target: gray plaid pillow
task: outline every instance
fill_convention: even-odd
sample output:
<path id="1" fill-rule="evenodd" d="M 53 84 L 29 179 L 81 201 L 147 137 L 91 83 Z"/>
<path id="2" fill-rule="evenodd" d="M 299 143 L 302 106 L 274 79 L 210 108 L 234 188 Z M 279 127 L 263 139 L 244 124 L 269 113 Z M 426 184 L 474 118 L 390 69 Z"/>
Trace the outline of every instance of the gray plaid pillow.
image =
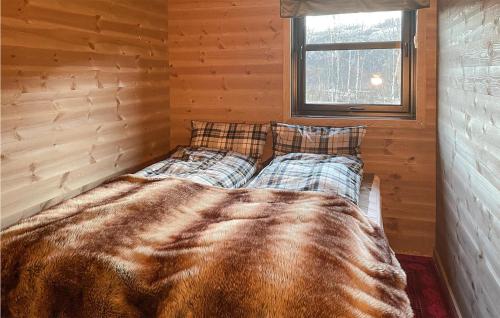
<path id="1" fill-rule="evenodd" d="M 227 151 L 214 151 L 201 148 L 197 149 L 186 147 L 179 147 L 179 149 L 168 158 L 152 165 L 136 173 L 136 175 L 148 178 L 162 178 L 172 176 L 186 179 L 203 184 L 227 188 L 238 188 L 245 184 L 251 179 L 257 168 L 256 159 L 245 156 L 235 152 Z"/>
<path id="2" fill-rule="evenodd" d="M 355 156 L 335 156 L 318 154 L 298 153 L 290 153 L 276 158 L 259 173 L 257 177 L 250 182 L 246 187 L 251 188 L 265 188 L 284 189 L 296 191 L 315 191 L 338 195 L 346 198 L 356 204 L 358 203 L 363 171 L 363 164 L 362 160 Z"/>
<path id="3" fill-rule="evenodd" d="M 190 146 L 194 148 L 203 148 L 219 150 L 233 151 L 258 160 L 262 157 L 269 127 L 269 124 L 255 124 L 233 123 L 216 123 L 210 122 L 192 121 L 192 129 L 191 142 Z"/>
<path id="4" fill-rule="evenodd" d="M 290 153 L 306 153 L 336 155 L 352 155 L 359 156 L 361 143 L 366 131 L 366 126 L 342 127 L 328 127 L 306 126 L 272 122 L 273 146 L 274 156 L 278 156 Z"/>

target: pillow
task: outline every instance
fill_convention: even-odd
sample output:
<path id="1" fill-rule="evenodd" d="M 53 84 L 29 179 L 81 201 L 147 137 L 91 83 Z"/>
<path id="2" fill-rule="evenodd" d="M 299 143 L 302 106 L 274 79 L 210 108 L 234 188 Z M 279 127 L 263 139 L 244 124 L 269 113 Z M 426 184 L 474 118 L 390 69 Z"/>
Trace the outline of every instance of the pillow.
<path id="1" fill-rule="evenodd" d="M 273 146 L 274 157 L 290 153 L 306 153 L 336 155 L 352 155 L 359 156 L 360 152 L 360 145 L 366 132 L 366 126 L 342 127 L 323 127 L 294 125 L 272 122 Z"/>
<path id="2" fill-rule="evenodd" d="M 203 148 L 190 148 L 181 146 L 168 158 L 153 164 L 136 173 L 136 175 L 147 178 L 162 178 L 170 176 L 186 179 L 199 183 L 218 187 L 229 188 L 239 188 L 248 182 L 252 177 L 257 169 L 256 159 L 231 151 L 219 150 L 207 150 Z"/>
<path id="3" fill-rule="evenodd" d="M 269 124 L 254 124 L 232 123 L 216 123 L 210 122 L 192 121 L 192 129 L 191 142 L 190 146 L 194 148 L 199 148 L 201 147 L 211 149 L 233 151 L 258 160 L 262 157 L 269 127 Z"/>
<path id="4" fill-rule="evenodd" d="M 251 188 L 264 188 L 285 189 L 295 191 L 314 191 L 335 194 L 346 198 L 356 204 L 358 204 L 361 183 L 363 172 L 363 161 L 359 158 L 355 156 L 334 156 L 323 154 L 297 153 L 291 153 L 282 156 L 278 156 L 259 173 L 246 187 Z"/>

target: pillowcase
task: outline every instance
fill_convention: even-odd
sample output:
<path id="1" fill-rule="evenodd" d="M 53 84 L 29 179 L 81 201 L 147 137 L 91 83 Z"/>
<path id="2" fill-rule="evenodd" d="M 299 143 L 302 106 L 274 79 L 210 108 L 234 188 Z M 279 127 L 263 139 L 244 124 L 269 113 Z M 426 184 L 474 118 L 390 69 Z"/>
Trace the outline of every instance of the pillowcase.
<path id="1" fill-rule="evenodd" d="M 191 147 L 196 148 L 206 148 L 211 149 L 233 151 L 258 160 L 262 157 L 269 127 L 269 124 L 255 124 L 233 123 L 216 123 L 210 122 L 192 121 Z"/>
<path id="2" fill-rule="evenodd" d="M 310 126 L 294 125 L 272 122 L 273 146 L 274 157 L 290 153 L 306 153 L 336 155 L 349 155 L 360 156 L 360 146 L 363 138 L 366 132 L 366 126 L 342 127 L 324 127 Z"/>
<path id="3" fill-rule="evenodd" d="M 285 189 L 295 191 L 314 191 L 335 194 L 346 198 L 356 204 L 358 203 L 363 172 L 363 161 L 359 158 L 355 156 L 334 156 L 323 154 L 297 153 L 292 153 L 281 156 L 278 156 L 259 173 L 246 187 L 251 188 L 264 188 Z"/>

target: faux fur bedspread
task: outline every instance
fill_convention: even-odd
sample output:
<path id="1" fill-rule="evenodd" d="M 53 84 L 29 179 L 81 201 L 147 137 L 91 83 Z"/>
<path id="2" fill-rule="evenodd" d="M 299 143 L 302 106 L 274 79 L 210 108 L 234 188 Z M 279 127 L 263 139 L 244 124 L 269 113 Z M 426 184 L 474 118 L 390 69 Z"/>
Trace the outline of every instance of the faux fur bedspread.
<path id="1" fill-rule="evenodd" d="M 2 316 L 8 317 L 291 317 L 413 317 L 405 289 L 406 277 L 380 229 L 370 223 L 357 207 L 343 199 L 318 193 L 254 189 L 229 190 L 206 186 L 179 179 L 151 180 L 130 176 L 124 176 L 41 213 L 2 232 L 1 239 Z"/>

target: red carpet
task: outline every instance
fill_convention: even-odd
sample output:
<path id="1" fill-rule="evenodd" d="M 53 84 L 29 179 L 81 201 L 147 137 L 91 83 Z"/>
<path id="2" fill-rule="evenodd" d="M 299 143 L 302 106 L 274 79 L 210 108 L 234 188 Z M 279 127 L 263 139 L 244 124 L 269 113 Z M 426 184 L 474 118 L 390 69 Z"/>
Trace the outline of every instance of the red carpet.
<path id="1" fill-rule="evenodd" d="M 406 273 L 408 285 L 407 290 L 415 314 L 415 318 L 452 318 L 454 317 L 447 302 L 447 299 L 441 286 L 437 274 L 432 258 L 415 256 L 401 255 L 396 255 Z"/>

